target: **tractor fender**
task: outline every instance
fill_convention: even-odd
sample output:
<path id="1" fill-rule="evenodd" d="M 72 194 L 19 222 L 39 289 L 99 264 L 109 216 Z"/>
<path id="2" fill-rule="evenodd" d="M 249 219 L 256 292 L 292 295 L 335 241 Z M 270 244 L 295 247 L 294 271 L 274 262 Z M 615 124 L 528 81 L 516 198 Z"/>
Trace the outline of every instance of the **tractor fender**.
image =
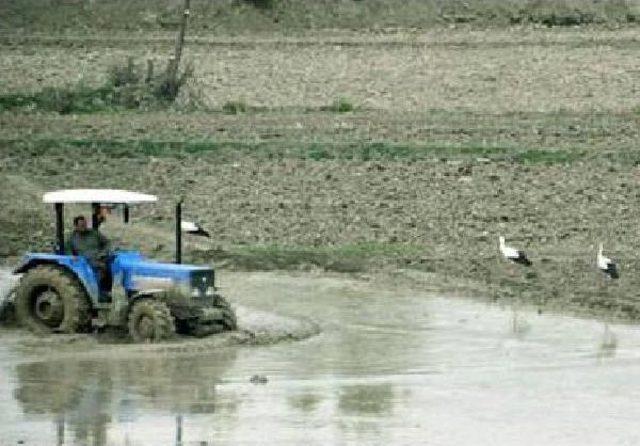
<path id="1" fill-rule="evenodd" d="M 78 280 L 83 287 L 88 296 L 94 301 L 98 300 L 99 292 L 98 283 L 95 274 L 88 262 L 84 257 L 75 257 L 63 255 L 47 254 L 28 254 L 13 272 L 15 274 L 23 274 L 38 266 L 45 265 L 52 265 L 63 269 Z"/>

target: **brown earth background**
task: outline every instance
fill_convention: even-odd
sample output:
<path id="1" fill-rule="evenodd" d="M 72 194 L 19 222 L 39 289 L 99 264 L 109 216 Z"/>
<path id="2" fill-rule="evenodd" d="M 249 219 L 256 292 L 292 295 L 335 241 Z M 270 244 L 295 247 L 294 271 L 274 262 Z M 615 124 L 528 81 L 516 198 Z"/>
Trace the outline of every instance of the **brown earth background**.
<path id="1" fill-rule="evenodd" d="M 122 110 L 61 114 L 27 106 L 0 110 L 0 256 L 10 263 L 27 250 L 47 249 L 52 237 L 52 211 L 41 203 L 41 193 L 57 188 L 106 187 L 140 190 L 160 195 L 160 205 L 134 209 L 134 225 L 125 230 L 113 217 L 106 230 L 124 246 L 139 246 L 155 258 L 171 258 L 172 205 L 184 195 L 188 217 L 200 222 L 212 232 L 212 241 L 189 241 L 187 255 L 193 261 L 214 261 L 222 267 L 247 269 L 306 268 L 358 273 L 400 268 L 424 272 L 429 281 L 507 301 L 518 300 L 547 308 L 635 319 L 640 317 L 638 262 L 640 84 L 638 6 L 635 2 L 398 2 L 390 1 L 283 2 L 265 10 L 242 2 L 194 2 L 192 24 L 185 55 L 196 71 L 173 106 L 164 109 Z M 103 84 L 109 67 L 127 60 L 164 62 L 171 51 L 180 2 L 86 1 L 4 1 L 0 7 L 0 96 L 31 95 L 47 87 L 96 86 Z M 497 251 L 498 234 L 529 253 L 535 265 L 525 271 L 502 264 Z M 621 280 L 607 284 L 595 268 L 595 248 L 599 240 L 620 264 Z M 335 103 L 348 103 L 350 111 L 338 112 Z M 83 210 L 70 208 L 67 218 Z"/>

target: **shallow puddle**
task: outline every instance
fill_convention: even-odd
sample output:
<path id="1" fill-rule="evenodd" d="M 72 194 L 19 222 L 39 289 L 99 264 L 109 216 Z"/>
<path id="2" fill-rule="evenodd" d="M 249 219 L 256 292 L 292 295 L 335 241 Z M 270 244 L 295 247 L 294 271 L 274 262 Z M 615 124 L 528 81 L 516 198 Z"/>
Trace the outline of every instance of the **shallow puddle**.
<path id="1" fill-rule="evenodd" d="M 93 347 L 88 343 L 59 349 L 48 340 L 48 354 L 25 346 L 23 332 L 0 331 L 0 444 L 202 444 L 394 444 L 471 445 L 556 444 L 571 445 L 634 444 L 640 441 L 640 330 L 634 327 L 549 315 L 492 306 L 463 299 L 443 298 L 378 282 L 363 282 L 344 278 L 270 273 L 224 274 L 222 278 L 223 292 L 243 308 L 244 319 L 266 319 L 271 312 L 285 317 L 279 320 L 317 321 L 322 332 L 306 339 L 263 346 L 229 346 L 195 352 L 166 349 L 148 350 L 130 345 Z"/>

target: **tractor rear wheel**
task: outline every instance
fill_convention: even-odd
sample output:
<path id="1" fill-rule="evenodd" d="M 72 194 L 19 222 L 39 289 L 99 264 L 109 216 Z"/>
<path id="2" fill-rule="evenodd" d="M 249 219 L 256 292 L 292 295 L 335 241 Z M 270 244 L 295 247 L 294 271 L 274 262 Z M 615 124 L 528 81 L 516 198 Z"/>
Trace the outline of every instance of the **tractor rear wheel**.
<path id="1" fill-rule="evenodd" d="M 24 274 L 16 290 L 15 303 L 16 318 L 18 323 L 37 333 L 71 333 L 87 331 L 91 321 L 89 300 L 81 284 L 67 272 L 61 268 L 54 266 L 37 266 Z"/>
<path id="2" fill-rule="evenodd" d="M 128 327 L 129 332 L 132 338 L 136 342 L 157 342 L 169 338 L 174 335 L 175 331 L 174 319 L 169 308 L 164 302 L 151 298 L 144 298 L 135 302 L 129 314 Z"/>

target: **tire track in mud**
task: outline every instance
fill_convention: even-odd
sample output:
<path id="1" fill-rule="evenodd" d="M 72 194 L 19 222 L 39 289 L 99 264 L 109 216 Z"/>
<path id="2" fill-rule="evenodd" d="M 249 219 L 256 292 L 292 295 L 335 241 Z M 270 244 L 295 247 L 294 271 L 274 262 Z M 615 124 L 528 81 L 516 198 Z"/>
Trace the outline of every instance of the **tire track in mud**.
<path id="1" fill-rule="evenodd" d="M 25 331 L 6 328 L 1 331 L 0 335 L 5 345 L 40 360 L 46 359 L 49 355 L 58 359 L 67 355 L 87 357 L 119 355 L 118 357 L 137 356 L 141 354 L 186 354 L 206 352 L 221 348 L 245 345 L 269 345 L 281 342 L 303 340 L 320 333 L 320 325 L 312 320 L 304 318 L 292 318 L 239 305 L 232 306 L 238 318 L 238 330 L 200 338 L 177 336 L 170 341 L 152 344 L 137 344 L 129 342 L 126 335 L 109 333 L 38 336 Z M 0 308 L 7 300 L 10 292 L 19 279 L 12 275 L 10 270 L 0 269 Z"/>
<path id="2" fill-rule="evenodd" d="M 245 307 L 239 306 L 234 309 L 238 315 L 239 327 L 237 331 L 223 333 L 202 338 L 179 336 L 169 341 L 160 343 L 138 344 L 129 342 L 125 336 L 117 336 L 110 334 L 85 334 L 38 336 L 22 330 L 7 330 L 0 335 L 5 345 L 21 352 L 27 362 L 32 358 L 38 361 L 53 359 L 58 360 L 69 356 L 87 358 L 116 356 L 120 359 L 145 355 L 190 354 L 212 352 L 218 349 L 230 347 L 271 345 L 282 342 L 304 340 L 320 333 L 320 326 L 316 322 L 306 319 L 296 319 L 258 311 Z"/>

